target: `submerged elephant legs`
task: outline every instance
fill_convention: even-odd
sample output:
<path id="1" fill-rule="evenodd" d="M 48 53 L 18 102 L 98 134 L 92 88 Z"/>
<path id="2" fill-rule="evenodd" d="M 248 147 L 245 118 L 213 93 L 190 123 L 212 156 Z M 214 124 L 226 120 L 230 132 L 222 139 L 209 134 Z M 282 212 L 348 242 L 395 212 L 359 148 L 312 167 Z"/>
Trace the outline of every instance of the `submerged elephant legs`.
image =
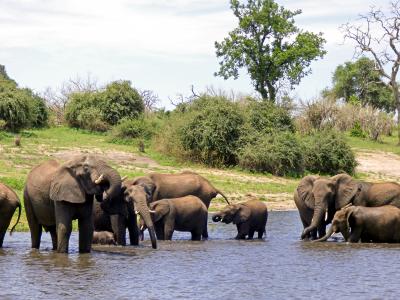
<path id="1" fill-rule="evenodd" d="M 69 240 L 72 230 L 72 220 L 78 219 L 79 237 L 79 253 L 87 253 L 91 251 L 91 247 L 93 235 L 93 224 L 92 209 L 93 201 L 88 201 L 87 203 L 79 204 L 73 204 L 63 201 L 56 201 L 55 204 L 56 228 L 57 234 L 57 251 L 63 253 L 68 253 Z"/>

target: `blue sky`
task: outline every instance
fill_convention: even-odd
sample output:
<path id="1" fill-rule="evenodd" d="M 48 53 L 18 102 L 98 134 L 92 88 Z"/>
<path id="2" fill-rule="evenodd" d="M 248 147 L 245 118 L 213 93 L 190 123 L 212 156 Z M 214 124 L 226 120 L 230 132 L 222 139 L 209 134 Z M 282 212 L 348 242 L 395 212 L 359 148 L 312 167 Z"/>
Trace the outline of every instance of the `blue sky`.
<path id="1" fill-rule="evenodd" d="M 8 73 L 22 86 L 26 86 L 40 92 L 49 87 L 56 88 L 70 78 L 85 77 L 89 74 L 101 83 L 122 79 L 130 80 L 134 86 L 143 89 L 150 89 L 157 93 L 162 101 L 161 106 L 171 107 L 169 100 L 180 93 L 188 95 L 192 84 L 199 92 L 208 86 L 245 93 L 253 93 L 253 88 L 244 70 L 238 80 L 224 80 L 213 75 L 218 68 L 218 62 L 215 55 L 214 42 L 222 40 L 236 25 L 236 20 L 230 10 L 228 0 L 30 0 L 0 0 L 0 64 L 5 65 Z M 353 45 L 349 42 L 344 43 L 339 27 L 343 23 L 355 20 L 359 13 L 365 13 L 373 3 L 386 4 L 386 1 L 358 0 L 332 0 L 328 1 L 316 0 L 277 0 L 279 4 L 293 10 L 300 8 L 303 12 L 296 20 L 296 24 L 303 29 L 315 32 L 323 32 L 327 43 L 325 48 L 328 52 L 324 59 L 312 63 L 312 73 L 293 91 L 293 95 L 304 100 L 315 98 L 323 88 L 330 85 L 332 73 L 337 65 L 353 58 Z"/>

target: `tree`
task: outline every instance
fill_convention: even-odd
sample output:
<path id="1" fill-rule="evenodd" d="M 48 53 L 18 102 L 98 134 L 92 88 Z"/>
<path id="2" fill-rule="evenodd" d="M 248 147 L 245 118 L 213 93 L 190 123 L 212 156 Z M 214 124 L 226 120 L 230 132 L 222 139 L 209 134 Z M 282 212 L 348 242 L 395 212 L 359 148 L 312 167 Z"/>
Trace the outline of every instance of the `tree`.
<path id="1" fill-rule="evenodd" d="M 363 107 L 367 105 L 367 104 L 379 109 L 383 109 L 389 112 L 395 110 L 394 105 L 391 90 L 382 79 L 381 74 L 376 70 L 374 61 L 366 57 L 362 57 L 354 62 L 346 62 L 342 65 L 337 66 L 332 78 L 333 84 L 333 93 L 338 98 L 342 98 L 347 102 L 351 102 L 355 100 L 359 101 Z"/>
<path id="2" fill-rule="evenodd" d="M 355 42 L 356 57 L 366 53 L 371 55 L 374 60 L 376 69 L 386 81 L 387 86 L 391 88 L 394 103 L 396 107 L 398 119 L 398 143 L 400 146 L 400 108 L 399 85 L 397 82 L 397 77 L 400 65 L 400 1 L 391 1 L 387 13 L 373 6 L 368 13 L 360 16 L 360 20 L 361 24 L 355 24 L 347 23 L 342 26 L 345 39 L 349 39 Z M 385 69 L 386 64 L 390 64 L 390 69 Z"/>
<path id="3" fill-rule="evenodd" d="M 322 33 L 316 34 L 301 30 L 295 26 L 294 17 L 300 14 L 301 10 L 292 11 L 282 8 L 272 0 L 248 0 L 244 5 L 238 0 L 230 0 L 231 7 L 240 24 L 221 42 L 215 42 L 217 58 L 221 58 L 219 71 L 214 75 L 221 76 L 225 79 L 232 77 L 237 80 L 239 73 L 239 68 L 246 67 L 256 91 L 260 93 L 263 99 L 267 99 L 274 102 L 281 82 L 288 81 L 291 88 L 299 83 L 302 78 L 311 72 L 310 65 L 312 61 L 323 57 L 326 52 L 322 49 L 325 41 L 322 37 Z"/>

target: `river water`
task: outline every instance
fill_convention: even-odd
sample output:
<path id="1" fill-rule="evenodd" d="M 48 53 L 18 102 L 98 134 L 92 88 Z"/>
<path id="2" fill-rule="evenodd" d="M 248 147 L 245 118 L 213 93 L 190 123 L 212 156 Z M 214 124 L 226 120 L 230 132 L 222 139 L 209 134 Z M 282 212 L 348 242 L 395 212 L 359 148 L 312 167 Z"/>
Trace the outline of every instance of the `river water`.
<path id="1" fill-rule="evenodd" d="M 209 223 L 210 240 L 199 242 L 189 241 L 190 234 L 174 232 L 174 241 L 159 242 L 159 250 L 152 250 L 147 240 L 139 247 L 119 247 L 107 246 L 99 247 L 90 254 L 77 254 L 77 233 L 73 234 L 70 243 L 70 255 L 56 254 L 50 250 L 51 243 L 49 234 L 43 234 L 41 251 L 33 251 L 29 249 L 30 241 L 29 233 L 16 233 L 5 238 L 4 248 L 0 250 L 0 299 L 102 299 L 288 299 L 397 299 L 400 286 L 400 245 L 376 244 L 345 244 L 338 236 L 338 242 L 317 243 L 303 242 L 298 239 L 302 229 L 297 212 L 271 212 L 267 226 L 267 236 L 265 240 L 237 241 L 233 239 L 237 229 L 232 225 Z"/>

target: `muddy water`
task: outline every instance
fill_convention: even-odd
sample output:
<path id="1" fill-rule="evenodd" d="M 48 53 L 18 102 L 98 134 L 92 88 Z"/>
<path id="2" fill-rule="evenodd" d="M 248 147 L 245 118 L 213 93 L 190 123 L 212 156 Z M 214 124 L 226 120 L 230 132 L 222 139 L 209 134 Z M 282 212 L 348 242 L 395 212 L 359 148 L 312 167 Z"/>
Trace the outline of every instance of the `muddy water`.
<path id="1" fill-rule="evenodd" d="M 400 245 L 368 245 L 362 244 L 353 245 L 332 242 L 316 244 L 298 241 L 301 226 L 296 212 L 272 212 L 270 216 L 269 223 L 267 227 L 268 235 L 265 241 L 238 241 L 231 239 L 235 234 L 235 226 L 220 224 L 210 224 L 209 231 L 211 240 L 203 242 L 190 242 L 186 233 L 178 233 L 173 237 L 179 240 L 168 242 L 160 242 L 160 250 L 153 251 L 147 242 L 140 248 L 102 247 L 90 254 L 81 255 L 77 253 L 77 234 L 72 235 L 70 255 L 55 254 L 50 249 L 50 236 L 44 234 L 43 249 L 39 252 L 29 250 L 29 233 L 19 233 L 6 237 L 5 248 L 0 250 L 0 299 L 29 299 L 33 298 L 48 299 L 66 298 L 79 299 L 87 298 L 98 299 L 280 299 L 398 299 L 400 284 Z"/>

